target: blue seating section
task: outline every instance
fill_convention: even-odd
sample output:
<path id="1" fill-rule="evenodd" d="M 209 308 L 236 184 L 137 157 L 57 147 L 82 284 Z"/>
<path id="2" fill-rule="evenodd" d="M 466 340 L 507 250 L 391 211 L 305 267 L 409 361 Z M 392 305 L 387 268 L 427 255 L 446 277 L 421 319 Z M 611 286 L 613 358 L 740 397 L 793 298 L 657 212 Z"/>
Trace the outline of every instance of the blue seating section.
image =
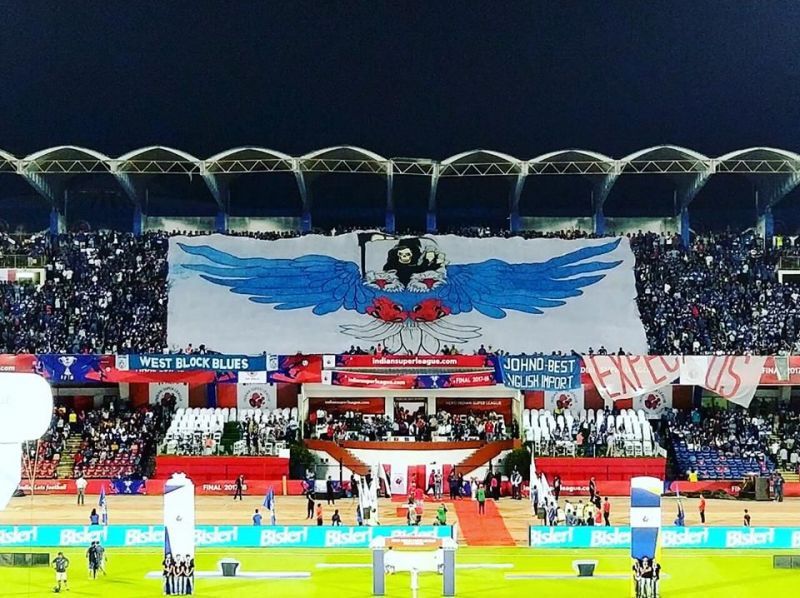
<path id="1" fill-rule="evenodd" d="M 736 480 L 744 478 L 748 473 L 758 473 L 762 471 L 761 463 L 754 457 L 747 458 L 727 455 L 715 448 L 705 447 L 698 449 L 689 449 L 684 441 L 676 438 L 674 442 L 675 454 L 679 473 L 684 474 L 693 468 L 697 471 L 700 480 Z M 766 471 L 771 472 L 775 470 L 775 463 L 767 456 L 765 460 Z"/>

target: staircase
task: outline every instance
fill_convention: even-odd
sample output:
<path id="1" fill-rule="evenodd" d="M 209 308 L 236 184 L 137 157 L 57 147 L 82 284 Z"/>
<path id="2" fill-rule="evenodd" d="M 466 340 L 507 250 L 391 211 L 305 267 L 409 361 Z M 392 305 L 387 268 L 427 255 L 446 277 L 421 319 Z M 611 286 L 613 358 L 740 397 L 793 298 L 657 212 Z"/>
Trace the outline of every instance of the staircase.
<path id="1" fill-rule="evenodd" d="M 780 472 L 786 482 L 800 482 L 800 475 L 795 471 L 782 471 Z"/>
<path id="2" fill-rule="evenodd" d="M 460 473 L 467 475 L 474 470 L 485 465 L 492 460 L 495 459 L 504 451 L 512 450 L 515 446 L 515 440 L 503 440 L 486 443 L 461 462 L 455 465 L 455 470 Z M 499 464 L 495 464 L 496 469 Z"/>
<path id="3" fill-rule="evenodd" d="M 351 452 L 332 441 L 313 439 L 307 439 L 305 442 L 307 449 L 327 453 L 332 459 L 346 467 L 359 476 L 363 476 L 370 472 L 371 468 L 360 460 Z"/>
<path id="4" fill-rule="evenodd" d="M 73 434 L 66 439 L 64 451 L 62 453 L 62 457 L 56 469 L 56 474 L 59 479 L 69 479 L 73 477 L 74 463 L 74 455 L 77 451 L 81 443 L 81 439 L 79 435 Z"/>

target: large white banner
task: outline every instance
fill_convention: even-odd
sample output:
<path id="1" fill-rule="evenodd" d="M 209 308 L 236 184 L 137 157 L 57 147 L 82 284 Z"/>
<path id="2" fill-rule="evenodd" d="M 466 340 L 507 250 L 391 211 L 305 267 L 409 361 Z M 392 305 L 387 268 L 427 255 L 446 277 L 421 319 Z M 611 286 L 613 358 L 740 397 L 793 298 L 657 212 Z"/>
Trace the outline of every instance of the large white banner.
<path id="1" fill-rule="evenodd" d="M 239 383 L 237 386 L 237 406 L 238 410 L 246 409 L 265 410 L 274 411 L 277 407 L 277 388 L 275 384 L 245 384 Z"/>
<path id="2" fill-rule="evenodd" d="M 482 344 L 514 353 L 623 346 L 628 352 L 645 353 L 648 345 L 635 301 L 634 257 L 626 238 L 586 240 L 469 238 L 451 236 L 399 238 L 378 233 L 353 233 L 334 237 L 316 235 L 273 241 L 219 235 L 170 238 L 169 256 L 168 342 L 176 346 L 205 344 L 217 351 L 233 353 L 260 353 L 266 345 L 272 353 L 338 353 L 355 344 L 365 349 L 380 344 L 393 353 L 439 353 L 443 345 L 458 345 L 468 352 Z"/>
<path id="3" fill-rule="evenodd" d="M 163 404 L 164 401 L 174 399 L 176 408 L 188 408 L 189 404 L 189 388 L 187 383 L 149 383 L 149 404 Z"/>
<path id="4" fill-rule="evenodd" d="M 555 411 L 561 409 L 570 411 L 574 416 L 579 416 L 580 412 L 584 407 L 584 388 L 581 387 L 576 389 L 563 391 L 544 391 L 544 409 L 551 411 Z"/>

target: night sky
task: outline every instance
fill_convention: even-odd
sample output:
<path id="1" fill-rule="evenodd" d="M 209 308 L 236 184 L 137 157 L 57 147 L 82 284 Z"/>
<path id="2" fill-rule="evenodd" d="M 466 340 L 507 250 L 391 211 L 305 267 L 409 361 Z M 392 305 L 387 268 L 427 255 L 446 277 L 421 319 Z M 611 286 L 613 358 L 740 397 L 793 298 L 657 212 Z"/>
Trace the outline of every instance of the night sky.
<path id="1" fill-rule="evenodd" d="M 779 1 L 651 2 L 644 1 L 458 2 L 317 2 L 107 1 L 49 2 L 1 0 L 3 22 L 0 34 L 0 147 L 20 156 L 58 143 L 84 145 L 113 155 L 148 144 L 171 145 L 203 157 L 237 145 L 256 144 L 296 154 L 335 144 L 357 144 L 385 155 L 440 158 L 475 147 L 495 149 L 523 158 L 566 147 L 590 148 L 617 157 L 654 144 L 673 143 L 714 155 L 757 144 L 800 150 L 800 3 Z"/>

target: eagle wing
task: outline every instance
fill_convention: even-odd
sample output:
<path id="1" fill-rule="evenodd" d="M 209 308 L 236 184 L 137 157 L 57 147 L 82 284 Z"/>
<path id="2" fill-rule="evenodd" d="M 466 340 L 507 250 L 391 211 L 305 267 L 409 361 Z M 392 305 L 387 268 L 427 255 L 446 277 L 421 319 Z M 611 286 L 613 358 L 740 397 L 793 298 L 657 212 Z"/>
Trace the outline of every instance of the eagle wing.
<path id="1" fill-rule="evenodd" d="M 250 301 L 267 304 L 274 304 L 276 310 L 291 310 L 311 307 L 315 315 L 325 315 L 342 309 L 355 311 L 363 314 L 376 297 L 376 289 L 364 285 L 357 264 L 322 255 L 307 255 L 292 259 L 244 258 L 206 246 L 194 246 L 178 243 L 179 247 L 187 254 L 204 258 L 210 264 L 185 264 L 181 267 L 199 273 L 202 278 L 213 284 L 228 287 L 231 292 L 249 296 Z"/>
<path id="2" fill-rule="evenodd" d="M 613 252 L 619 245 L 621 238 L 609 243 L 579 249 L 543 262 L 514 264 L 495 259 L 473 264 L 448 265 L 447 270 L 447 283 L 437 289 L 439 298 L 450 308 L 452 314 L 466 313 L 475 310 L 486 316 L 497 319 L 505 317 L 508 309 L 533 314 L 542 314 L 543 310 L 565 305 L 568 299 L 582 295 L 583 289 L 602 280 L 608 271 L 618 266 L 622 260 L 602 261 L 592 259 Z"/>

